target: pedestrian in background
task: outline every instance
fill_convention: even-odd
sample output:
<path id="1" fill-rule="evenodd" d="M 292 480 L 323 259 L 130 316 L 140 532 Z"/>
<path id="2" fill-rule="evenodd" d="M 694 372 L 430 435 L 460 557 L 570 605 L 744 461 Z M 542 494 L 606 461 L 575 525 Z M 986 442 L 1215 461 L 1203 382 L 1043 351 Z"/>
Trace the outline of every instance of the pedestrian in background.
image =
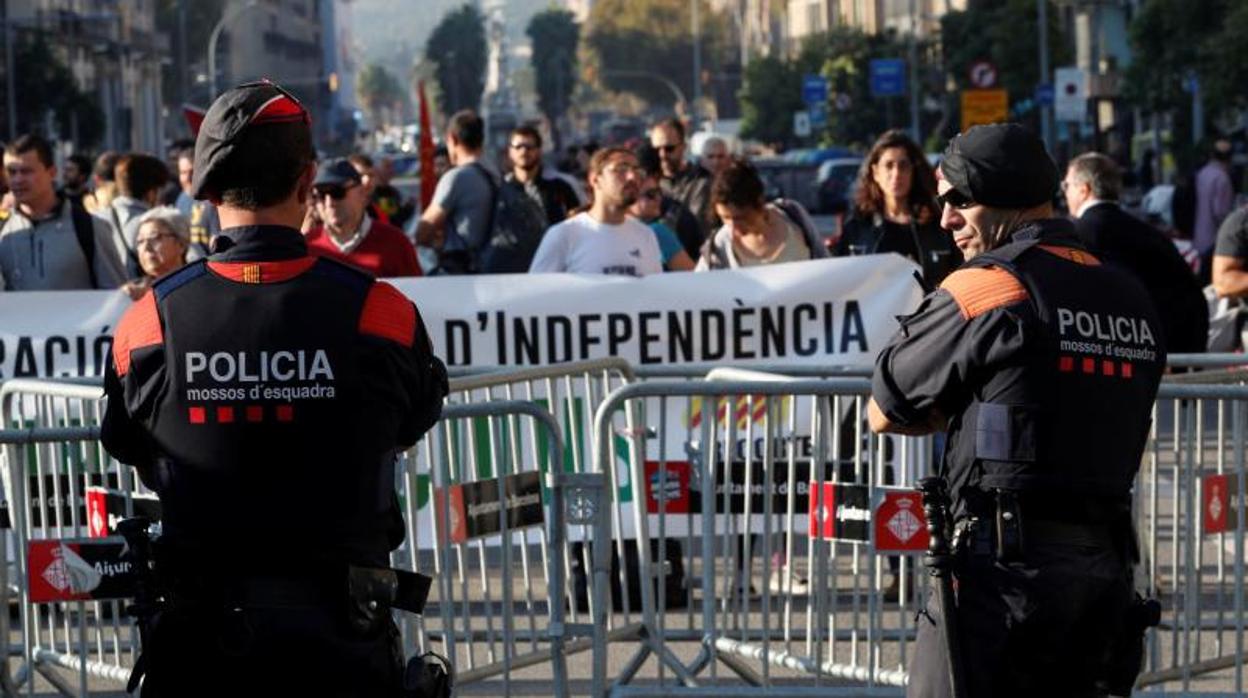
<path id="1" fill-rule="evenodd" d="M 421 276 L 422 272 L 413 246 L 400 229 L 372 217 L 368 191 L 357 168 L 348 159 L 334 158 L 320 163 L 313 185 L 312 195 L 316 211 L 315 224 L 304 234 L 311 254 L 333 258 L 361 269 L 378 278 Z"/>
<path id="2" fill-rule="evenodd" d="M 147 211 L 138 218 L 135 245 L 143 275 L 124 284 L 122 289 L 135 301 L 148 291 L 153 282 L 184 266 L 187 261 L 190 248 L 190 223 L 176 208 L 169 206 L 158 206 Z"/>
<path id="3" fill-rule="evenodd" d="M 707 169 L 688 160 L 685 126 L 677 118 L 668 118 L 656 123 L 650 130 L 650 143 L 660 154 L 662 169 L 661 185 L 666 193 L 689 209 L 697 219 L 700 229 L 700 243 L 706 239 L 719 223 L 712 208 L 710 192 L 713 176 Z"/>
<path id="4" fill-rule="evenodd" d="M 903 255 L 920 266 L 928 289 L 936 288 L 944 278 L 961 264 L 962 256 L 953 243 L 951 236 L 940 227 L 935 198 L 936 179 L 933 170 L 919 147 L 903 130 L 889 130 L 877 139 L 861 166 L 850 218 L 845 222 L 842 234 L 834 248 L 834 256 L 892 253 Z"/>

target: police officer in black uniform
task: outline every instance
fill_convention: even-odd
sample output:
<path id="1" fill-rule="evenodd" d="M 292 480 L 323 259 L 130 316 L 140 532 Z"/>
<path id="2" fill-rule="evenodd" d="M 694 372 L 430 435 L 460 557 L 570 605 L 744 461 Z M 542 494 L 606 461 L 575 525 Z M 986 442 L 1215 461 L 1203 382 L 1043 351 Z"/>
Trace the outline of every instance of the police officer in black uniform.
<path id="1" fill-rule="evenodd" d="M 948 427 L 948 447 L 941 467 L 953 501 L 957 624 L 966 688 L 975 698 L 1105 695 L 1116 649 L 1133 605 L 1131 489 L 1150 427 L 1150 413 L 1165 362 L 1159 323 L 1144 287 L 1130 276 L 1101 264 L 1081 247 L 1070 222 L 1053 217 L 1051 201 L 1058 183 L 1057 171 L 1039 139 L 1016 124 L 975 127 L 951 141 L 941 165 L 938 189 L 943 224 L 968 261 L 925 298 L 878 357 L 869 412 L 872 430 L 918 435 Z M 910 670 L 909 697 L 951 696 L 939 608 L 931 604 L 919 618 L 917 646 Z"/>
<path id="2" fill-rule="evenodd" d="M 369 587 L 383 569 L 405 534 L 394 489 L 396 454 L 413 445 L 439 418 L 447 378 L 414 305 L 393 288 L 343 264 L 310 255 L 298 230 L 316 171 L 309 116 L 299 101 L 268 81 L 235 87 L 214 101 L 196 142 L 193 194 L 216 204 L 224 230 L 214 243 L 214 254 L 160 280 L 125 314 L 117 329 L 106 384 L 108 403 L 102 438 L 107 451 L 136 470 L 163 503 L 163 533 L 156 547 L 156 570 L 163 596 L 143 649 L 144 696 L 253 695 L 398 696 L 402 670 L 397 631 L 380 591 Z"/>

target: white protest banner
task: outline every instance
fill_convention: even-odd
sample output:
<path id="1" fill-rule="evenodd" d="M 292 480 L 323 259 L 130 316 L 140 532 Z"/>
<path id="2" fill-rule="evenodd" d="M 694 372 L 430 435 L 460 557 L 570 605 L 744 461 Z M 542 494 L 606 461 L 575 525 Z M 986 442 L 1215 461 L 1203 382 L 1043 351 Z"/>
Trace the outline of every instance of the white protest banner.
<path id="1" fill-rule="evenodd" d="M 761 362 L 867 368 L 897 327 L 896 316 L 913 310 L 922 295 L 912 276 L 915 266 L 899 256 L 887 255 L 805 262 L 750 269 L 660 275 L 639 279 L 567 274 L 416 278 L 391 281 L 417 304 L 439 355 L 454 367 L 486 368 L 528 366 L 617 355 L 635 364 L 734 363 Z M 110 351 L 112 330 L 131 301 L 119 291 L 0 293 L 0 380 L 12 377 L 101 375 Z M 694 407 L 669 414 L 669 436 L 682 443 L 667 446 L 680 449 L 699 411 Z M 618 460 L 622 506 L 634 507 L 629 457 Z M 418 528 L 419 547 L 432 545 L 431 525 Z M 427 516 L 428 490 L 417 495 L 421 519 Z M 793 434 L 790 438 L 809 441 L 809 434 Z M 632 513 L 623 518 L 631 529 Z M 588 443 L 583 433 L 575 442 Z"/>
<path id="2" fill-rule="evenodd" d="M 911 275 L 915 266 L 899 256 L 885 255 L 814 261 L 708 273 L 672 273 L 640 279 L 569 274 L 410 278 L 391 281 L 417 304 L 439 355 L 451 366 L 484 368 L 540 365 L 616 355 L 638 365 L 707 362 L 727 364 L 757 361 L 806 365 L 871 366 L 877 352 L 896 329 L 895 316 L 913 310 L 922 294 Z M 0 378 L 101 375 L 118 318 L 131 302 L 121 291 L 0 293 Z"/>

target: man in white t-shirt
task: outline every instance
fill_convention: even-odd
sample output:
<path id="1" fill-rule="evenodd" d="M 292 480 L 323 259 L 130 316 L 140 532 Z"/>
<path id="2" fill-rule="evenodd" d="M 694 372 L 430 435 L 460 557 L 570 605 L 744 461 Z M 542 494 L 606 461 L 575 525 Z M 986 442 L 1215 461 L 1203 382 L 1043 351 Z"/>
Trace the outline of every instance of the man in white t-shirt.
<path id="1" fill-rule="evenodd" d="M 550 228 L 544 236 L 530 266 L 530 272 L 565 272 L 641 276 L 663 272 L 660 251 L 654 235 L 646 225 L 628 216 L 628 208 L 638 199 L 641 175 L 637 159 L 631 151 L 621 148 L 606 148 L 596 151 L 590 162 L 588 180 L 594 198 L 590 209 Z"/>

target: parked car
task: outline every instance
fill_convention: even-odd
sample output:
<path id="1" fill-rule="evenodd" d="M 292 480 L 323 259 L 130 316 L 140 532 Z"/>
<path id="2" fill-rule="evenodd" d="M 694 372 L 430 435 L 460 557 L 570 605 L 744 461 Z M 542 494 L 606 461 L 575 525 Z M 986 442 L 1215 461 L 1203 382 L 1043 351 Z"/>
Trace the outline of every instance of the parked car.
<path id="1" fill-rule="evenodd" d="M 860 157 L 829 159 L 820 165 L 816 173 L 817 211 L 824 214 L 842 214 L 849 210 L 862 162 Z"/>

